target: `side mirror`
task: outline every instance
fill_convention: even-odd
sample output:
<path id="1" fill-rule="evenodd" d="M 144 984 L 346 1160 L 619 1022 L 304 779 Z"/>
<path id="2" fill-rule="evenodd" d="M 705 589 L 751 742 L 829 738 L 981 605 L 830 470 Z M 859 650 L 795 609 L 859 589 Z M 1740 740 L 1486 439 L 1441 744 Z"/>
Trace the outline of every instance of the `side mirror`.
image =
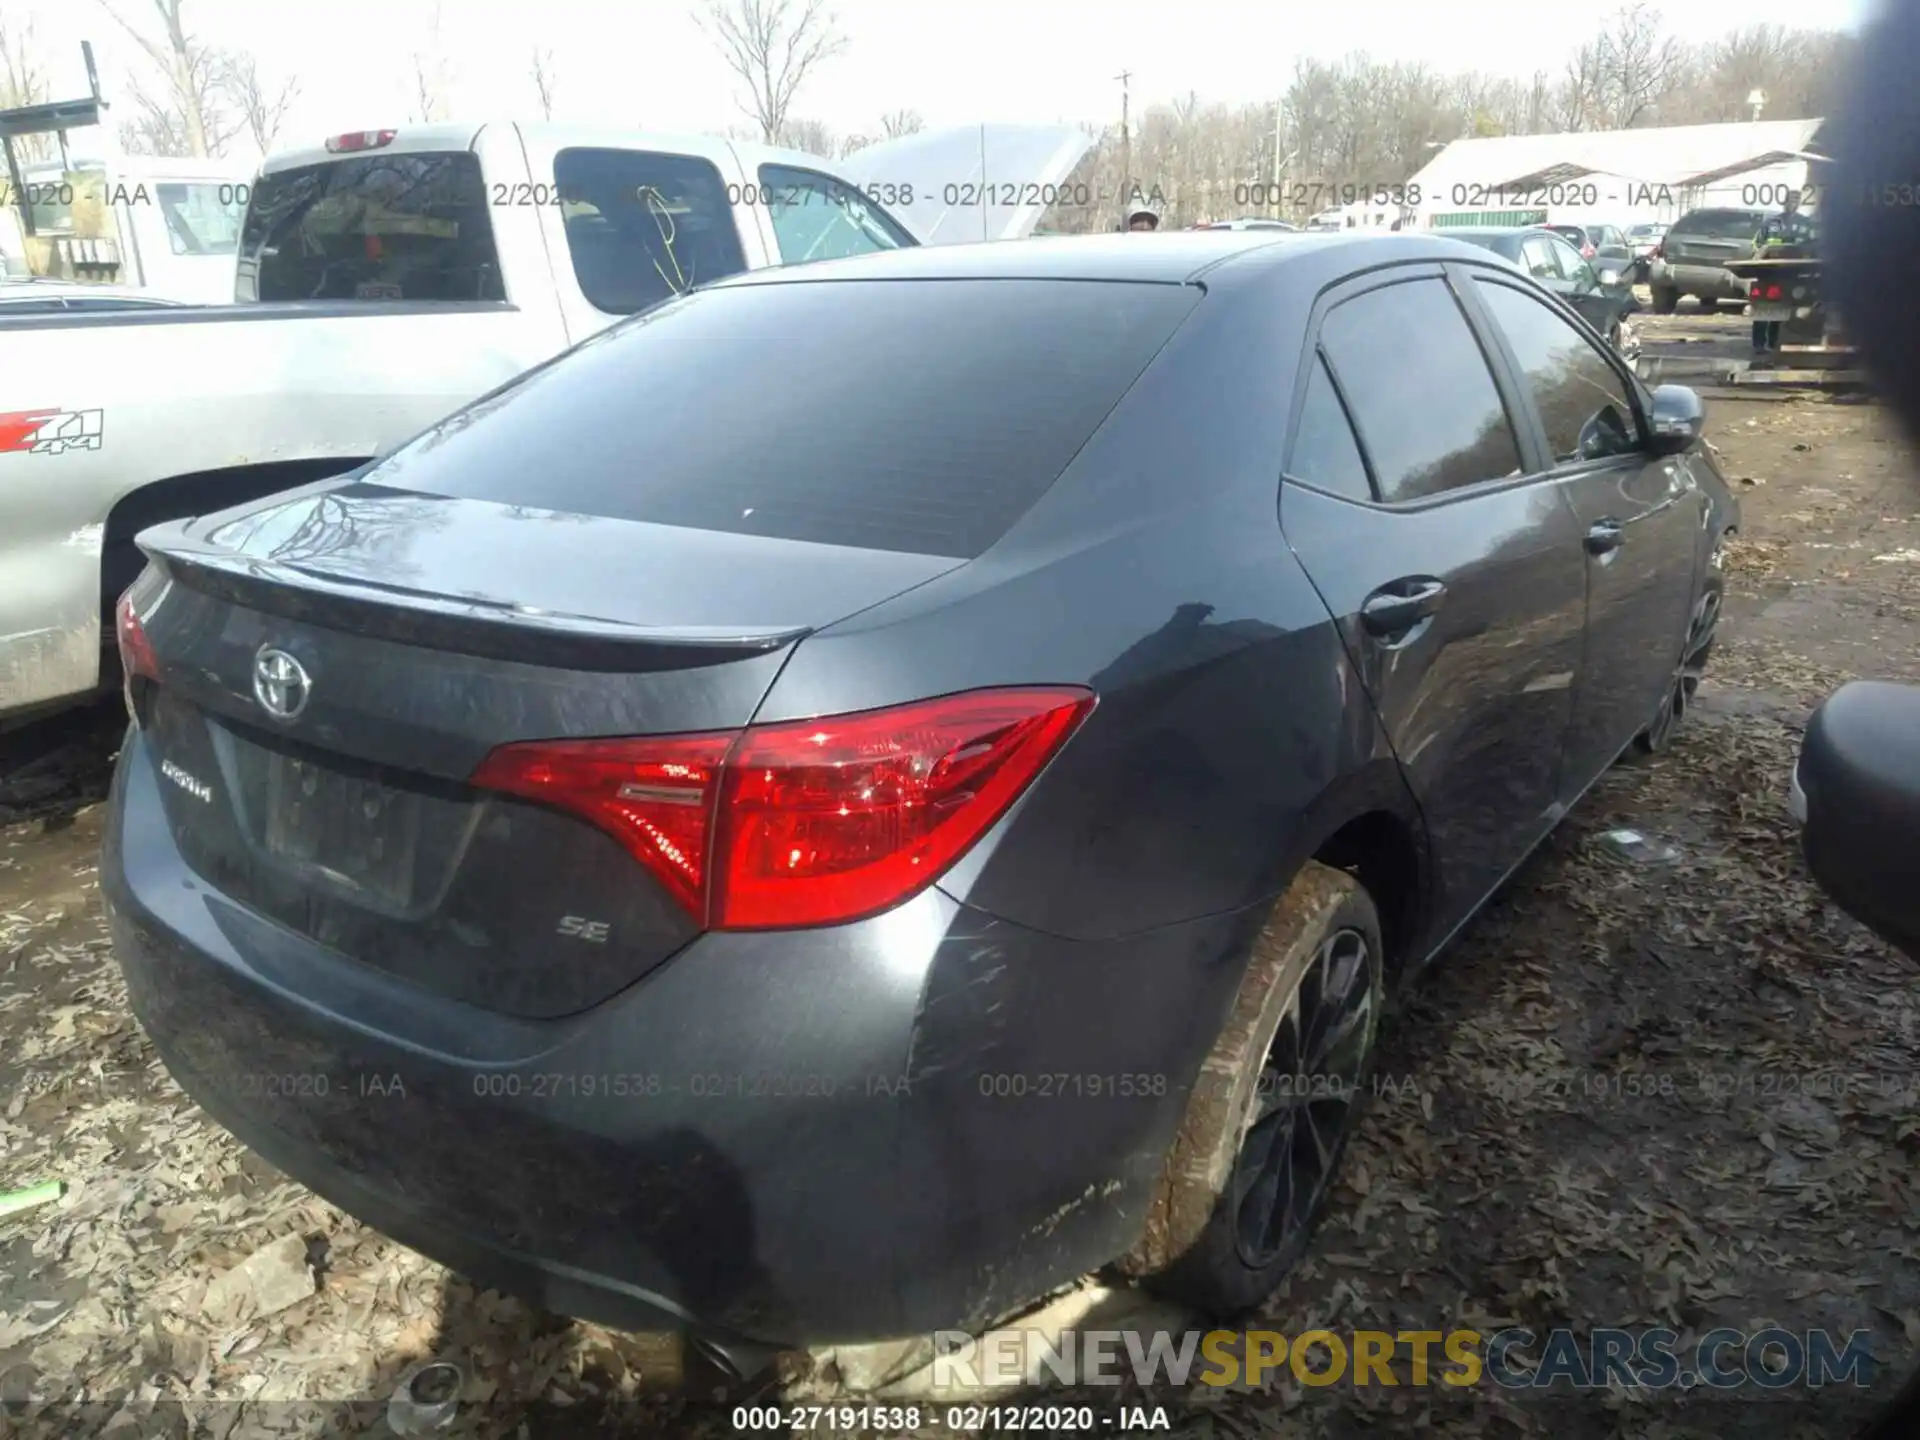
<path id="1" fill-rule="evenodd" d="M 1920 959 L 1920 887 L 1914 884 L 1913 858 L 1920 848 L 1920 686 L 1857 680 L 1840 688 L 1816 711 L 1808 725 L 1794 775 L 1790 805 L 1802 826 L 1802 848 L 1815 879 L 1843 909 L 1910 956 Z"/>
<path id="2" fill-rule="evenodd" d="M 1599 282 L 1602 286 L 1611 288 L 1618 285 L 1622 279 L 1618 269 L 1608 268 L 1599 271 Z"/>
<path id="3" fill-rule="evenodd" d="M 1654 453 L 1662 455 L 1678 454 L 1692 447 L 1704 434 L 1705 408 L 1698 394 L 1690 387 L 1674 384 L 1658 386 L 1653 392 L 1649 418 Z"/>

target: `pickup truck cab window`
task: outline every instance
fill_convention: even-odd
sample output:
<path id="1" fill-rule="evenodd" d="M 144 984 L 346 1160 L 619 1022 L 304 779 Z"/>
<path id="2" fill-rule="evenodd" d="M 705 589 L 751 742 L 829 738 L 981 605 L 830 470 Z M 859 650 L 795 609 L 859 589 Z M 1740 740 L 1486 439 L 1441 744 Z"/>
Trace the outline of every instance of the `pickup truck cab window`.
<path id="1" fill-rule="evenodd" d="M 717 167 L 702 157 L 643 151 L 578 147 L 559 150 L 554 161 L 556 188 L 576 280 L 589 303 L 606 314 L 630 315 L 701 284 L 748 269 L 726 185 Z"/>
<path id="2" fill-rule="evenodd" d="M 759 167 L 761 194 L 768 207 L 782 264 L 848 257 L 887 249 L 912 247 L 916 242 L 903 228 L 847 182 L 830 175 L 787 166 L 768 164 Z"/>
<path id="3" fill-rule="evenodd" d="M 388 153 L 276 171 L 262 175 L 254 189 L 239 243 L 239 271 L 253 276 L 253 293 L 241 293 L 242 300 L 503 301 L 506 296 L 479 159 L 469 151 Z"/>
<path id="4" fill-rule="evenodd" d="M 155 185 L 155 198 L 166 224 L 170 248 L 177 255 L 231 255 L 237 250 L 247 188 L 230 184 L 162 182 Z"/>

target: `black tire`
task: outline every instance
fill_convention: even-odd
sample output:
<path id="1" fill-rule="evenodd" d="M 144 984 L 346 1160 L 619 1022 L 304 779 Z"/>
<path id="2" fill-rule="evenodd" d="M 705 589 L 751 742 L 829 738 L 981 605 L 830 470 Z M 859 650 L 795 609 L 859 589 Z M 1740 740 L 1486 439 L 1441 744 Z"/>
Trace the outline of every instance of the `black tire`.
<path id="1" fill-rule="evenodd" d="M 1669 315 L 1674 314 L 1680 297 L 1677 291 L 1669 287 L 1653 286 L 1650 289 L 1650 301 L 1653 312 L 1659 315 Z"/>
<path id="2" fill-rule="evenodd" d="M 1710 574 L 1696 601 L 1683 651 L 1669 683 L 1665 699 L 1645 729 L 1636 737 L 1635 746 L 1643 755 L 1666 751 L 1692 707 L 1697 689 L 1713 650 L 1724 596 L 1724 580 L 1718 573 Z"/>
<path id="3" fill-rule="evenodd" d="M 1277 903 L 1257 940 L 1229 1020 L 1200 1072 L 1149 1211 L 1144 1236 L 1119 1266 L 1151 1290 L 1212 1316 L 1229 1317 L 1250 1310 L 1269 1296 L 1305 1253 L 1371 1086 L 1375 1047 L 1385 1000 L 1380 922 L 1373 901 L 1354 876 L 1310 862 Z M 1299 1021 L 1318 1001 L 1346 993 L 1347 1003 L 1330 1002 L 1319 1030 L 1334 1037 L 1338 1059 L 1310 1059 L 1315 1023 Z M 1284 1084 L 1296 1070 L 1310 1078 L 1303 1084 Z M 1310 1184 L 1298 1178 L 1308 1168 L 1316 1171 Z M 1353 981 L 1344 992 L 1338 977 Z"/>

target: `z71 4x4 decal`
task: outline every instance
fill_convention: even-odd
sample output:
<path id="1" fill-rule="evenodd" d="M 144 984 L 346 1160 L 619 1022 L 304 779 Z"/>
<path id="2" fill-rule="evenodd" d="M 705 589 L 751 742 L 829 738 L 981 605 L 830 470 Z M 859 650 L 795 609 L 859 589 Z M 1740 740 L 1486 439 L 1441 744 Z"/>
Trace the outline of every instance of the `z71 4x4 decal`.
<path id="1" fill-rule="evenodd" d="M 102 447 L 103 412 L 99 409 L 76 411 L 44 409 L 24 412 L 0 412 L 0 453 L 20 452 L 55 455 L 76 449 L 97 450 Z"/>

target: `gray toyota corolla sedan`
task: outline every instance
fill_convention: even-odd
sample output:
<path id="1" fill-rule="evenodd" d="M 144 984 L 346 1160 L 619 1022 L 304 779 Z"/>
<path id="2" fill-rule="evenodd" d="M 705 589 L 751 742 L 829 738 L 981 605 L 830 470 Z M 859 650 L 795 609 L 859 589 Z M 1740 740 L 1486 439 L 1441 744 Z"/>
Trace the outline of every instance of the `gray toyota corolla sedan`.
<path id="1" fill-rule="evenodd" d="M 266 1159 L 409 1246 L 559 1311 L 632 1328 L 682 1327 L 722 1354 L 977 1325 L 1108 1262 L 1217 1313 L 1256 1304 L 1301 1255 L 1368 1082 L 1381 1011 L 1627 747 L 1666 744 L 1712 647 L 1732 500 L 1702 445 L 1700 401 L 1677 386 L 1649 391 L 1527 277 L 1483 250 L 1436 237 L 1211 232 L 919 249 L 738 277 L 668 302 L 544 365 L 353 475 L 141 535 L 150 565 L 119 606 L 132 727 L 119 762 L 102 873 L 134 1009 L 182 1088 Z"/>

